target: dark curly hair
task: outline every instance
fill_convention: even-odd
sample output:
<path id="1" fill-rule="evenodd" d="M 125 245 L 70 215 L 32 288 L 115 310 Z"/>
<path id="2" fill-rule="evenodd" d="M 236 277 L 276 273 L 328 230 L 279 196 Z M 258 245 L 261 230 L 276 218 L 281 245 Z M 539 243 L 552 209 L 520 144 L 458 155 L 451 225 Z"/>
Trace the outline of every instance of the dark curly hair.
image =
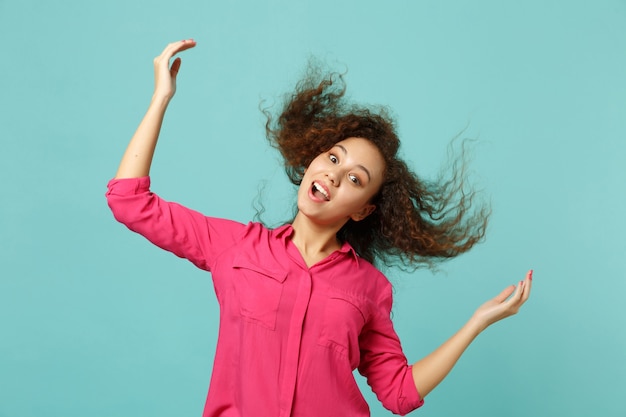
<path id="1" fill-rule="evenodd" d="M 433 267 L 439 262 L 456 256 L 467 251 L 484 237 L 490 210 L 489 205 L 477 202 L 478 193 L 466 185 L 467 156 L 464 142 L 460 153 L 452 155 L 450 166 L 434 181 L 426 181 L 415 175 L 398 155 L 400 144 L 393 121 L 385 109 L 360 106 L 350 103 L 345 97 L 346 86 L 342 74 L 322 72 L 311 65 L 306 75 L 297 85 L 294 92 L 286 97 L 279 115 L 275 117 L 268 108 L 262 109 L 266 117 L 266 134 L 271 145 L 280 151 L 284 159 L 286 173 L 293 184 L 299 185 L 305 169 L 315 157 L 331 148 L 338 142 L 350 137 L 364 138 L 371 141 L 380 150 L 386 165 L 383 184 L 372 202 L 377 207 L 374 212 L 361 221 L 348 221 L 337 234 L 339 241 L 348 241 L 361 257 L 375 264 L 381 262 L 388 266 L 397 264 L 413 269 L 422 266 Z"/>

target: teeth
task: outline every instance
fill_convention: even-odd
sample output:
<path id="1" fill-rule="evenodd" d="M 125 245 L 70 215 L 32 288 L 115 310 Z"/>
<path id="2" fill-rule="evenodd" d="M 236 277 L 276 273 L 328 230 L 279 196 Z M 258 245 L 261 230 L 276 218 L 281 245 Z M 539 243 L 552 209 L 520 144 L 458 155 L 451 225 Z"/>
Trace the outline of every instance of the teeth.
<path id="1" fill-rule="evenodd" d="M 321 194 L 325 195 L 324 196 L 327 200 L 329 199 L 329 195 L 328 194 L 323 187 L 322 187 L 315 182 L 314 181 L 313 185 L 317 191 L 318 190 Z"/>

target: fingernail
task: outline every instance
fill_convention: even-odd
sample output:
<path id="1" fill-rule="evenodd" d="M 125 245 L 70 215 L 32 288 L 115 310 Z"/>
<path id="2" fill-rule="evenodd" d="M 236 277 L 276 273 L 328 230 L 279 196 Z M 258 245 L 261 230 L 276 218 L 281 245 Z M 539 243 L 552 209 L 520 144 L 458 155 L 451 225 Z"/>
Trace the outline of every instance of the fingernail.
<path id="1" fill-rule="evenodd" d="M 532 280 L 533 272 L 533 270 L 530 270 L 529 279 L 530 280 Z"/>

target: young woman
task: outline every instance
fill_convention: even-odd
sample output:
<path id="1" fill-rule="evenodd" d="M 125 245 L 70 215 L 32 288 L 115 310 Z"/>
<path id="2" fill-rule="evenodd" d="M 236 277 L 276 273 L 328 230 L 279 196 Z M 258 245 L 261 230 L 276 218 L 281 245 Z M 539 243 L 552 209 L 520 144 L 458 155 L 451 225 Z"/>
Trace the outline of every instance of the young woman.
<path id="1" fill-rule="evenodd" d="M 150 191 L 149 170 L 166 107 L 174 95 L 181 58 L 171 59 L 178 53 L 197 45 L 192 39 L 169 44 L 155 60 L 155 89 L 149 108 L 129 144 L 114 179 L 109 182 L 107 200 L 117 220 L 155 244 L 211 272 L 220 308 L 219 336 L 204 417 L 279 416 L 369 416 L 369 409 L 351 373 L 357 368 L 385 407 L 402 416 L 423 404 L 423 398 L 440 383 L 475 337 L 492 323 L 515 314 L 530 295 L 532 270 L 515 286 L 511 286 L 478 308 L 466 324 L 438 349 L 414 364 L 408 364 L 391 321 L 392 287 L 386 278 L 373 264 L 398 260 L 409 266 L 432 263 L 465 252 L 483 237 L 488 213 L 484 210 L 470 210 L 473 195 L 464 193 L 462 171 L 453 168 L 452 179 L 439 184 L 422 182 L 396 155 L 400 143 L 386 114 L 352 106 L 344 102 L 342 77 L 307 78 L 300 83 L 277 119 L 268 114 L 267 133 L 271 143 L 281 151 L 290 180 L 298 185 L 297 212 L 292 222 L 272 230 L 256 222 L 245 225 L 229 220 L 209 217 L 161 198 Z"/>

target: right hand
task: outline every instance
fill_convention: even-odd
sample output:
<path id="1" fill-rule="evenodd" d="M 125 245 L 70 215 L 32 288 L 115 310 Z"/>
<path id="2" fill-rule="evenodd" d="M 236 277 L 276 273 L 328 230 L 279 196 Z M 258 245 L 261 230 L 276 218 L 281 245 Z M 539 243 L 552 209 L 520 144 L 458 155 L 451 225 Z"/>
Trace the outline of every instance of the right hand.
<path id="1" fill-rule="evenodd" d="M 477 309 L 471 318 L 481 331 L 494 323 L 512 315 L 516 314 L 529 297 L 531 292 L 533 271 L 531 269 L 526 275 L 525 279 L 519 282 L 517 286 L 512 285 L 504 289 L 499 295 L 485 303 Z"/>
<path id="2" fill-rule="evenodd" d="M 154 58 L 155 86 L 154 95 L 160 97 L 170 99 L 174 96 L 176 89 L 176 78 L 181 65 L 181 58 L 176 58 L 170 66 L 170 59 L 178 53 L 196 46 L 196 41 L 191 39 L 171 43 L 164 49 L 160 55 Z"/>

